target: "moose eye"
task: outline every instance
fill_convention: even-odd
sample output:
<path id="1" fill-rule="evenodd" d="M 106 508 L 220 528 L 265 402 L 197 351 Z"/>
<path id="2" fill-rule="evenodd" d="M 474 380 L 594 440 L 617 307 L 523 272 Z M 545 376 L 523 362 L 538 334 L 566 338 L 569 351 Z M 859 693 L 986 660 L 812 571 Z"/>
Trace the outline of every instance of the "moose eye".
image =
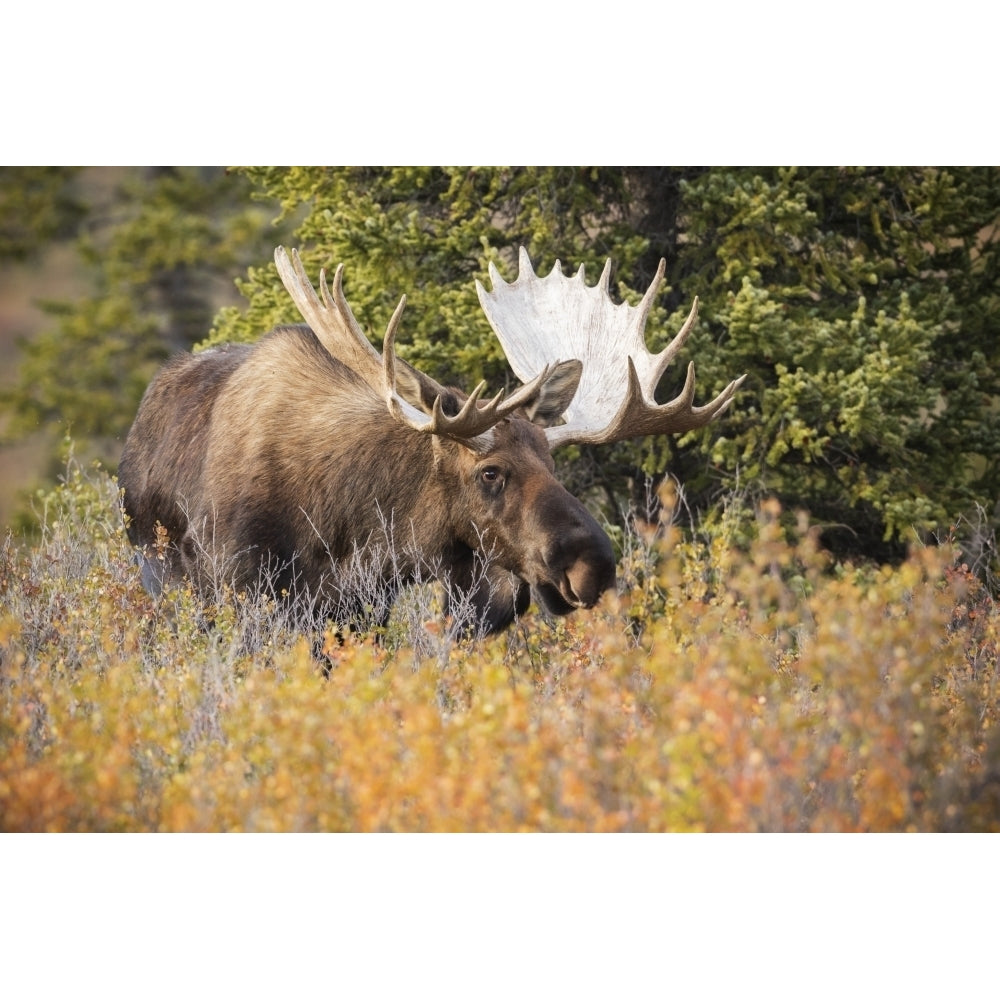
<path id="1" fill-rule="evenodd" d="M 488 467 L 481 470 L 480 475 L 483 482 L 487 485 L 495 488 L 503 486 L 503 475 L 500 469 L 493 467 Z"/>

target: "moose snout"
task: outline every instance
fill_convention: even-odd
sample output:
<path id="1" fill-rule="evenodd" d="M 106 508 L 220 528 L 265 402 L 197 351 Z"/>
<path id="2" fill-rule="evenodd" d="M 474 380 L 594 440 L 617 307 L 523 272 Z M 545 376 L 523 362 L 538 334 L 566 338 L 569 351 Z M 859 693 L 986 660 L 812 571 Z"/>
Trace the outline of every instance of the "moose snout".
<path id="1" fill-rule="evenodd" d="M 604 535 L 605 545 L 576 559 L 565 571 L 566 589 L 566 599 L 580 607 L 589 608 L 594 606 L 605 591 L 615 587 L 616 567 L 610 543 Z"/>
<path id="2" fill-rule="evenodd" d="M 598 566 L 586 560 L 578 560 L 566 571 L 567 591 L 567 598 L 580 607 L 587 608 L 593 607 L 605 591 L 611 589 L 615 583 L 615 570 L 614 563 L 606 564 L 602 561 Z"/>
<path id="3" fill-rule="evenodd" d="M 596 604 L 603 593 L 615 585 L 616 565 L 610 539 L 587 514 L 587 521 L 580 520 L 561 535 L 551 549 L 546 560 L 554 585 L 568 608 L 589 608 Z"/>

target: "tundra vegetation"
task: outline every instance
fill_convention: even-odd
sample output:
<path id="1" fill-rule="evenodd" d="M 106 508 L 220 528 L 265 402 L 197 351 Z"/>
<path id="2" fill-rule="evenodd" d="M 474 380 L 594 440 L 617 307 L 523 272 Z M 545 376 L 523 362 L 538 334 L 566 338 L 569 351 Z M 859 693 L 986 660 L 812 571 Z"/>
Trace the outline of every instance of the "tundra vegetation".
<path id="1" fill-rule="evenodd" d="M 64 463 L 59 486 L 44 485 L 0 551 L 0 825 L 6 830 L 996 830 L 1000 825 L 1000 730 L 997 719 L 996 499 L 999 495 L 998 173 L 995 169 L 477 170 L 243 170 L 224 176 L 166 171 L 133 192 L 113 229 L 77 228 L 97 289 L 85 303 L 50 303 L 54 327 L 25 346 L 18 381 L 6 390 L 8 431 L 70 422 L 77 458 Z M 367 636 L 322 636 L 327 677 L 293 613 L 263 596 L 221 590 L 206 602 L 176 581 L 156 600 L 143 591 L 118 510 L 117 449 L 152 372 L 172 348 L 254 339 L 276 324 L 298 320 L 267 261 L 277 242 L 300 246 L 308 272 L 347 261 L 353 308 L 371 330 L 384 330 L 399 292 L 407 292 L 406 359 L 447 382 L 504 386 L 510 378 L 471 290 L 491 263 L 512 278 L 515 247 L 524 244 L 542 274 L 559 257 L 585 263 L 592 275 L 613 255 L 617 290 L 647 287 L 660 257 L 667 258 L 666 290 L 650 316 L 649 348 L 660 349 L 698 296 L 701 316 L 685 352 L 708 399 L 740 371 L 749 377 L 720 423 L 681 435 L 556 452 L 559 477 L 604 525 L 615 546 L 617 587 L 595 608 L 557 619 L 535 606 L 502 635 L 465 640 L 463 614 L 431 581 L 408 590 L 384 625 Z M 80 219 L 80 204 L 51 194 L 41 201 L 8 197 L 6 217 L 27 220 L 13 245 L 21 259 Z M 226 273 L 247 266 L 243 305 L 212 311 L 202 261 Z M 279 225 L 267 233 L 249 190 L 275 207 Z"/>

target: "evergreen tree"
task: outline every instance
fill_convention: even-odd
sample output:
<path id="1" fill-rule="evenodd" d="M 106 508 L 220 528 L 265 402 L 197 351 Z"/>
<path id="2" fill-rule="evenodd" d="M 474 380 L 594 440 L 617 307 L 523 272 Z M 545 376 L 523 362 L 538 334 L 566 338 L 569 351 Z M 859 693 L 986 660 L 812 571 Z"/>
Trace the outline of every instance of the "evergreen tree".
<path id="1" fill-rule="evenodd" d="M 741 470 L 746 481 L 759 483 L 791 505 L 802 505 L 826 528 L 826 540 L 840 548 L 889 555 L 919 535 L 940 531 L 979 502 L 991 509 L 1000 493 L 1000 382 L 1000 302 L 997 291 L 1000 207 L 1000 173 L 994 169 L 882 168 L 712 171 L 685 185 L 684 214 L 690 221 L 676 284 L 707 303 L 694 349 L 710 371 L 734 365 L 751 373 L 740 400 L 705 452 L 718 467 Z"/>
<path id="2" fill-rule="evenodd" d="M 266 253 L 274 238 L 265 231 L 270 214 L 250 202 L 248 182 L 219 168 L 127 168 L 107 200 L 88 200 L 88 188 L 77 174 L 30 167 L 7 179 L 5 201 L 27 207 L 17 231 L 35 233 L 21 242 L 35 247 L 56 236 L 56 217 L 66 220 L 68 209 L 27 211 L 38 201 L 31 193 L 44 184 L 54 205 L 73 204 L 74 226 L 60 235 L 74 237 L 84 266 L 92 276 L 93 292 L 81 301 L 50 300 L 42 304 L 53 325 L 22 345 L 17 382 L 2 398 L 11 417 L 6 431 L 9 440 L 41 429 L 68 432 L 79 448 L 113 467 L 140 398 L 157 367 L 171 353 L 189 348 L 205 336 L 220 303 L 234 298 L 233 276 Z M 53 432 L 53 462 L 60 435 Z"/>
<path id="3" fill-rule="evenodd" d="M 0 166 L 0 261 L 24 261 L 36 257 L 39 251 L 52 242 L 70 237 L 86 213 L 86 207 L 78 196 L 73 183 L 81 168 L 72 167 L 54 167 Z"/>

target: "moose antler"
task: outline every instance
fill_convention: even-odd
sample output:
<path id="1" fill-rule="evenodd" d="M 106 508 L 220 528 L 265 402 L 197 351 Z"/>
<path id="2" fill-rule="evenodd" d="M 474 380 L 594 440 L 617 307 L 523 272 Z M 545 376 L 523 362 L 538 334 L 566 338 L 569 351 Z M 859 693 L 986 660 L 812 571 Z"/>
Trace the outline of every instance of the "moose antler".
<path id="1" fill-rule="evenodd" d="M 316 292 L 307 275 L 296 249 L 292 249 L 290 257 L 283 246 L 275 249 L 274 258 L 278 273 L 286 289 L 302 316 L 331 356 L 344 363 L 363 378 L 373 388 L 382 393 L 383 359 L 364 335 L 343 294 L 342 281 L 344 265 L 339 264 L 334 274 L 332 294 L 326 280 L 326 269 L 320 270 L 320 297 Z M 387 329 L 386 338 L 393 338 L 405 305 L 405 294 L 400 300 Z"/>
<path id="2" fill-rule="evenodd" d="M 662 374 L 686 342 L 697 315 L 697 298 L 681 330 L 662 351 L 654 355 L 645 347 L 644 328 L 666 268 L 662 259 L 655 277 L 638 306 L 613 303 L 608 290 L 612 261 L 608 260 L 596 286 L 585 285 L 583 264 L 572 278 L 564 277 L 558 259 L 548 277 L 537 278 L 525 248 L 519 250 L 519 275 L 513 283 L 504 282 L 492 262 L 488 268 L 493 288 L 489 293 L 476 281 L 480 303 L 516 375 L 523 381 L 559 358 L 579 358 L 584 366 L 578 391 L 565 412 L 565 423 L 544 429 L 551 447 L 572 443 L 602 444 L 645 435 L 679 433 L 706 425 L 726 409 L 746 375 L 731 382 L 714 400 L 703 406 L 694 406 L 695 364 L 689 364 L 684 387 L 674 400 L 658 406 L 653 397 Z"/>
<path id="3" fill-rule="evenodd" d="M 515 411 L 529 404 L 538 394 L 540 387 L 549 377 L 556 365 L 548 364 L 532 379 L 506 398 L 503 390 L 486 403 L 479 403 L 486 388 L 486 381 L 481 381 L 468 397 L 458 414 L 450 417 L 443 412 L 440 393 L 435 396 L 431 415 L 421 414 L 415 421 L 406 410 L 413 411 L 396 392 L 397 379 L 396 370 L 397 359 L 394 351 L 395 328 L 391 323 L 383 344 L 384 384 L 392 390 L 386 399 L 393 416 L 415 429 L 450 437 L 462 441 L 478 438 Z"/>
<path id="4" fill-rule="evenodd" d="M 490 429 L 518 409 L 533 402 L 555 366 L 546 362 L 534 377 L 505 400 L 503 391 L 486 403 L 479 402 L 487 385 L 481 381 L 455 416 L 443 413 L 441 401 L 447 391 L 429 376 L 398 358 L 395 352 L 395 336 L 406 302 L 404 294 L 388 323 L 381 356 L 364 335 L 345 298 L 342 286 L 343 264 L 338 265 L 334 276 L 332 292 L 327 283 L 325 268 L 320 273 L 320 293 L 318 297 L 295 248 L 289 254 L 280 246 L 275 249 L 275 263 L 283 284 L 305 320 L 328 352 L 353 370 L 378 394 L 383 397 L 392 416 L 412 429 L 451 438 L 479 451 L 491 445 Z M 430 414 L 425 412 L 399 394 L 399 374 L 420 398 L 433 400 Z"/>

